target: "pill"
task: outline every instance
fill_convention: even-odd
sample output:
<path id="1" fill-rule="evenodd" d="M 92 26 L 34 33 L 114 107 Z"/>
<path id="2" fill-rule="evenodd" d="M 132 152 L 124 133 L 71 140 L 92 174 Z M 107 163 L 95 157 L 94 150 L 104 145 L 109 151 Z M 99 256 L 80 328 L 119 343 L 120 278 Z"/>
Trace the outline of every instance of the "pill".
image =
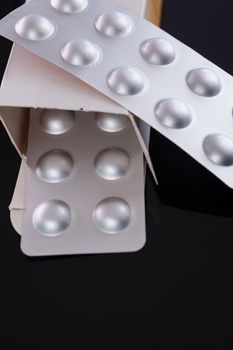
<path id="1" fill-rule="evenodd" d="M 118 11 L 110 11 L 112 12 L 102 14 L 98 16 L 95 22 L 95 26 L 98 32 L 109 37 L 124 37 L 128 35 L 132 30 L 133 28 L 133 24 L 132 20 L 129 16 Z"/>
<path id="2" fill-rule="evenodd" d="M 36 230 L 44 236 L 53 237 L 57 236 L 63 233 L 70 226 L 72 219 L 72 215 L 70 207 L 64 202 L 60 200 L 50 200 L 40 204 L 35 210 L 33 216 L 33 224 Z"/>
<path id="3" fill-rule="evenodd" d="M 64 60 L 70 64 L 76 66 L 81 67 L 90 66 L 96 64 L 100 59 L 102 55 L 101 50 L 98 46 L 94 44 L 89 41 L 81 39 L 75 39 L 77 40 L 72 40 L 65 45 L 61 50 L 61 55 Z"/>
<path id="4" fill-rule="evenodd" d="M 106 113 L 96 113 L 95 118 L 96 123 L 99 128 L 100 129 L 106 132 L 115 133 L 115 132 L 119 132 L 127 128 L 127 127 L 129 123 L 129 119 L 126 115 L 122 115 Z"/>
<path id="5" fill-rule="evenodd" d="M 211 162 L 217 165 L 224 166 L 229 166 L 233 165 L 233 139 L 230 137 L 224 134 L 219 133 L 215 133 L 206 136 L 203 143 L 203 148 L 206 155 Z"/>
<path id="6" fill-rule="evenodd" d="M 73 127 L 75 120 L 75 116 L 74 112 L 70 111 L 60 110 L 44 110 L 41 115 L 39 120 L 41 128 L 44 132 L 50 135 L 60 135 L 65 133 L 69 131 Z"/>
<path id="7" fill-rule="evenodd" d="M 183 102 L 181 100 L 175 99 L 166 99 L 162 100 L 156 105 L 155 110 L 155 116 L 159 123 L 168 128 L 177 129 L 181 129 L 187 127 L 192 121 L 192 113 L 188 106 Z"/>
<path id="8" fill-rule="evenodd" d="M 51 36 L 52 36 L 55 30 L 55 26 L 45 17 L 41 15 L 39 15 L 29 14 L 18 21 L 15 26 L 15 30 L 18 35 L 19 36 L 24 39 L 32 41 L 39 41 L 47 39 Z"/>
<path id="9" fill-rule="evenodd" d="M 39 178 L 43 181 L 50 183 L 58 183 L 63 181 L 72 173 L 74 163 L 73 159 L 70 154 L 65 151 L 61 150 L 53 150 L 48 152 L 47 152 L 40 157 L 37 163 L 36 167 L 36 171 Z"/>
<path id="10" fill-rule="evenodd" d="M 111 181 L 116 180 L 123 178 L 126 174 L 129 168 L 130 164 L 130 158 L 128 154 L 124 151 L 118 148 L 109 148 L 111 149 L 107 149 L 100 152 L 95 159 L 94 163 L 96 171 L 96 172 L 100 178 Z"/>
<path id="11" fill-rule="evenodd" d="M 174 49 L 170 42 L 168 40 L 161 38 L 152 38 L 143 42 L 140 48 L 140 51 L 142 55 L 145 59 L 146 61 L 152 64 L 160 66 L 167 65 L 171 63 L 175 60 L 176 54 Z"/>
<path id="12" fill-rule="evenodd" d="M 51 0 L 50 3 L 52 7 L 60 12 L 71 14 L 83 11 L 88 5 L 88 0 Z"/>
<path id="13" fill-rule="evenodd" d="M 120 95 L 129 96 L 131 96 L 136 95 L 140 93 L 145 89 L 147 85 L 147 81 L 143 73 L 136 69 L 137 68 L 129 67 L 120 67 L 116 68 L 110 72 L 107 78 L 108 85 L 111 90 Z"/>
<path id="14" fill-rule="evenodd" d="M 112 197 L 114 198 L 109 198 L 105 199 L 99 203 L 94 211 L 93 216 L 94 222 L 96 226 L 99 230 L 109 234 L 115 234 L 119 233 L 124 230 L 129 226 L 131 219 L 131 210 L 129 204 L 124 200 L 120 198 L 116 198 Z"/>
<path id="15" fill-rule="evenodd" d="M 192 91 L 196 94 L 200 96 L 207 97 L 211 97 L 215 96 L 219 94 L 221 90 L 221 83 L 219 78 L 215 72 L 209 69 L 205 68 L 198 68 L 200 69 L 195 69 L 191 71 L 187 74 L 186 79 L 187 84 Z"/>

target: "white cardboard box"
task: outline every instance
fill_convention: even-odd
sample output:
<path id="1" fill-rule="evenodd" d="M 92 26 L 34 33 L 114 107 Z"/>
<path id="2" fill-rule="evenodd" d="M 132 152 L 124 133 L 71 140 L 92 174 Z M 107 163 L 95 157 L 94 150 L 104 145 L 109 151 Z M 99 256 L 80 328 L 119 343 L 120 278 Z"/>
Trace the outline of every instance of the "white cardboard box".
<path id="1" fill-rule="evenodd" d="M 26 155 L 27 139 L 29 119 L 29 108 L 43 108 L 91 111 L 121 114 L 129 115 L 134 125 L 138 137 L 142 147 L 149 166 L 156 180 L 156 178 L 147 148 L 149 142 L 150 128 L 146 123 L 142 122 L 137 126 L 134 119 L 125 109 L 75 77 L 45 61 L 33 55 L 17 45 L 14 45 L 9 59 L 0 90 L 0 111 L 1 119 L 5 127 L 12 142 L 22 158 L 21 166 L 13 197 L 9 208 L 12 223 L 16 231 L 21 235 L 23 218 L 24 202 Z M 146 17 L 150 20 L 150 15 L 153 15 L 152 8 L 152 0 L 114 0 L 119 4 L 128 8 L 136 13 Z"/>

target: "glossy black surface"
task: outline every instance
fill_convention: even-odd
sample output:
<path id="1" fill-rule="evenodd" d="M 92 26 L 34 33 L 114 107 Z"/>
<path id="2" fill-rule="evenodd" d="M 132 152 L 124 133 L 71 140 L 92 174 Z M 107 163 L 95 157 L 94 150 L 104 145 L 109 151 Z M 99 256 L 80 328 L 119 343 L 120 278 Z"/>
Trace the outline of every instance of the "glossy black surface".
<path id="1" fill-rule="evenodd" d="M 99 344 L 118 345 L 135 344 L 144 349 L 146 345 L 153 345 L 157 349 L 197 349 L 201 348 L 222 349 L 232 349 L 233 265 L 233 218 L 226 218 L 222 216 L 233 216 L 232 193 L 214 177 L 156 132 L 152 133 L 151 151 L 161 185 L 159 193 L 162 202 L 174 206 L 170 207 L 160 204 L 156 193 L 156 188 L 149 174 L 147 179 L 146 192 L 148 242 L 142 251 L 134 254 L 124 254 L 43 259 L 28 259 L 19 250 L 19 237 L 11 226 L 8 209 L 17 176 L 20 160 L 9 140 L 3 127 L 0 126 L 0 143 L 1 171 L 0 194 L 1 252 L 0 256 L 1 280 L 0 318 L 2 326 L 0 332 L 0 342 L 2 349 L 4 343 L 18 345 L 30 345 L 53 349 L 57 345 L 67 348 L 73 344 L 78 345 Z M 232 16 L 233 6 L 230 1 L 204 0 L 165 0 L 163 19 L 163 28 L 232 74 L 233 70 L 233 56 L 232 41 L 233 35 Z M 11 44 L 1 38 L 0 73 L 3 73 Z M 1 17 L 19 5 L 22 1 L 2 1 L 0 7 Z M 195 213 L 190 210 L 219 214 L 218 216 Z"/>

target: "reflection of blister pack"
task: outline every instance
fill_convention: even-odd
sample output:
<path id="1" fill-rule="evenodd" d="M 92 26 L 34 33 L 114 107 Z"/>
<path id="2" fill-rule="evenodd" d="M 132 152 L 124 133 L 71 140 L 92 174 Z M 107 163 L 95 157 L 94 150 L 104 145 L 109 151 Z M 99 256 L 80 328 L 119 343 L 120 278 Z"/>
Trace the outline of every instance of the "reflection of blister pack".
<path id="1" fill-rule="evenodd" d="M 232 107 L 233 80 L 231 76 L 210 62 L 157 27 L 143 19 L 139 18 L 108 0 L 95 1 L 91 0 L 32 0 L 28 3 L 16 10 L 0 22 L 0 34 L 16 42 L 30 51 L 78 77 L 108 96 L 145 121 L 179 146 L 228 185 L 233 188 L 232 166 L 233 162 L 233 134 Z"/>
<path id="2" fill-rule="evenodd" d="M 22 250 L 28 255 L 37 256 L 48 255 L 74 254 L 116 252 L 123 252 L 139 250 L 145 243 L 144 175 L 143 162 L 143 153 L 132 124 L 129 118 L 123 115 L 112 115 L 100 113 L 92 113 L 37 109 L 31 111 L 28 146 L 25 208 L 22 241 Z"/>

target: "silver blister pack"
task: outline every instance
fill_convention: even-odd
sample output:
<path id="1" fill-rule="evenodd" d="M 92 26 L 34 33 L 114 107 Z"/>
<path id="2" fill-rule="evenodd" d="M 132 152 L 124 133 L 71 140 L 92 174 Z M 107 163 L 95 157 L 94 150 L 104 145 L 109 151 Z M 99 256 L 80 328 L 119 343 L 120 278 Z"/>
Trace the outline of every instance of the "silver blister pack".
<path id="1" fill-rule="evenodd" d="M 147 21 L 138 17 L 108 0 L 95 1 L 91 0 L 32 0 L 27 4 L 22 6 L 0 21 L 0 34 L 19 44 L 31 52 L 64 69 L 84 81 L 123 106 L 134 114 L 142 119 L 185 151 L 228 185 L 233 188 L 233 131 L 232 108 L 233 80 L 231 76 L 209 61 L 159 28 Z"/>
<path id="2" fill-rule="evenodd" d="M 143 153 L 132 124 L 128 116 L 99 113 L 76 112 L 68 111 L 32 109 L 31 111 L 28 143 L 25 206 L 21 247 L 24 253 L 30 256 L 123 252 L 137 251 L 143 247 L 145 242 L 144 163 Z"/>

